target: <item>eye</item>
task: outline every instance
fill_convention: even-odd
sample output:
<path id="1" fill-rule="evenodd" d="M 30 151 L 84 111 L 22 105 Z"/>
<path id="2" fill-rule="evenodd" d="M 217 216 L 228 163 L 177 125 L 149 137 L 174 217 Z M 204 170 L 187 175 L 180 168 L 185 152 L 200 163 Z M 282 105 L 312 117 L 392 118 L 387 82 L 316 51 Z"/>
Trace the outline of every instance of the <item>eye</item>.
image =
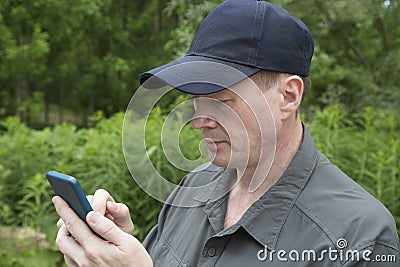
<path id="1" fill-rule="evenodd" d="M 218 101 L 226 104 L 227 103 L 232 100 L 230 99 L 218 99 Z"/>

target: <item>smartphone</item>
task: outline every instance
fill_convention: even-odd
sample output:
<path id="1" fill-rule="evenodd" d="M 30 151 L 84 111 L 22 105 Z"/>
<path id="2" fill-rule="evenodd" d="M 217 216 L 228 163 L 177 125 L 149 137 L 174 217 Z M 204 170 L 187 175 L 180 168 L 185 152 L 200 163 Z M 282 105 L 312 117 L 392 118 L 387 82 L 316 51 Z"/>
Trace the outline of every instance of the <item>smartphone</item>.
<path id="1" fill-rule="evenodd" d="M 84 193 L 78 181 L 74 177 L 54 171 L 50 171 L 45 175 L 51 185 L 56 195 L 62 197 L 82 220 L 86 223 L 86 216 L 89 212 L 93 210 Z"/>

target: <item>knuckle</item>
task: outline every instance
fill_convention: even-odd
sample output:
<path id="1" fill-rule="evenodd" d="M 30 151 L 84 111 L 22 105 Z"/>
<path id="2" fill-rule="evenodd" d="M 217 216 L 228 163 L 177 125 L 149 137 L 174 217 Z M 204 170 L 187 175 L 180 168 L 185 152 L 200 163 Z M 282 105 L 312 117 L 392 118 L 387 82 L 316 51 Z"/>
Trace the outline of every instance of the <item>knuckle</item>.
<path id="1" fill-rule="evenodd" d="M 63 226 L 64 222 L 61 218 L 57 221 L 57 228 L 59 229 Z"/>
<path id="2" fill-rule="evenodd" d="M 120 229 L 124 231 L 123 232 L 130 234 L 132 234 L 134 230 L 134 226 L 132 222 L 133 221 L 128 221 L 130 222 L 127 222 L 123 225 L 119 226 L 122 228 Z"/>
<path id="3" fill-rule="evenodd" d="M 122 215 L 126 216 L 130 216 L 130 211 L 128 206 L 122 203 L 120 203 L 120 206 Z"/>
<path id="4" fill-rule="evenodd" d="M 63 242 L 64 244 L 63 238 L 59 236 L 57 236 L 55 240 L 55 244 L 57 248 L 61 251 L 62 251 L 63 247 Z"/>
<path id="5" fill-rule="evenodd" d="M 76 226 L 76 221 L 74 220 L 70 220 L 66 222 L 65 221 L 65 226 L 70 233 L 73 233 Z"/>
<path id="6" fill-rule="evenodd" d="M 104 224 L 103 233 L 106 235 L 108 235 L 112 233 L 114 229 L 115 225 L 112 223 L 106 223 Z"/>
<path id="7" fill-rule="evenodd" d="M 131 224 L 127 226 L 126 227 L 125 229 L 127 230 L 123 231 L 129 234 L 132 234 L 134 230 L 134 226 L 133 223 L 129 223 Z"/>
<path id="8" fill-rule="evenodd" d="M 69 267 L 76 266 L 78 265 L 71 259 L 65 255 L 64 256 L 64 261 L 66 265 L 67 266 Z"/>
<path id="9" fill-rule="evenodd" d="M 90 246 L 85 249 L 85 253 L 88 259 L 92 261 L 96 261 L 99 256 L 99 254 L 95 247 L 91 246 Z"/>
<path id="10" fill-rule="evenodd" d="M 86 259 L 78 259 L 77 262 L 77 266 L 82 267 L 92 267 L 93 265 Z"/>

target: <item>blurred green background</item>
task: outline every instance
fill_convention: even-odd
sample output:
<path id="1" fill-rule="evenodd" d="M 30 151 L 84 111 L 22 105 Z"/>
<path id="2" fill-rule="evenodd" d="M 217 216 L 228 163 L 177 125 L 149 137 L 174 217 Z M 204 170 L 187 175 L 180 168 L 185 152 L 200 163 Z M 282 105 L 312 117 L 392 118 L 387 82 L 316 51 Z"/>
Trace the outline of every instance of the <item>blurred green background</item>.
<path id="1" fill-rule="evenodd" d="M 124 111 L 139 84 L 137 78 L 141 72 L 168 62 L 184 54 L 196 29 L 206 14 L 221 1 L 175 0 L 119 0 L 44 0 L 26 1 L 0 0 L 0 266 L 63 266 L 62 257 L 54 245 L 57 217 L 51 202 L 52 191 L 43 175 L 49 170 L 54 169 L 77 177 L 86 193 L 91 194 L 98 188 L 106 188 L 119 201 L 127 203 L 136 226 L 134 234 L 141 240 L 155 223 L 162 204 L 145 194 L 131 178 L 122 153 L 121 136 Z M 378 0 L 360 1 L 328 0 L 272 0 L 305 22 L 312 31 L 316 45 L 311 74 L 313 85 L 303 104 L 302 117 L 316 141 L 318 148 L 351 177 L 382 202 L 395 217 L 398 229 L 400 228 L 400 87 L 400 45 L 399 2 Z M 163 154 L 159 135 L 162 124 L 171 106 L 185 99 L 177 93 L 169 94 L 153 112 L 148 122 L 146 139 L 152 161 L 162 174 L 177 183 L 185 173 L 172 167 Z M 198 156 L 199 133 L 186 126 L 179 140 L 184 155 Z"/>

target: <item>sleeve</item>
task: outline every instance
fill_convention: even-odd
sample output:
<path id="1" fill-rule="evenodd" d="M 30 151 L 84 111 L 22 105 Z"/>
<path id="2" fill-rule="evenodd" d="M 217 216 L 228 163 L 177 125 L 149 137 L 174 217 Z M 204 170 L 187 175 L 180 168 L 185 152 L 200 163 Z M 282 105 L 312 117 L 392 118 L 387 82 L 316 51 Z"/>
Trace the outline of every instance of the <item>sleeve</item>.
<path id="1" fill-rule="evenodd" d="M 164 225 L 166 222 L 167 215 L 170 208 L 170 206 L 166 204 L 165 203 L 163 207 L 162 208 L 158 217 L 158 222 L 149 232 L 142 243 L 142 244 L 150 255 L 152 255 L 156 248 L 160 238 L 159 237 L 163 230 Z M 179 184 L 180 186 L 184 185 L 184 184 L 187 177 L 186 175 L 180 182 Z M 173 197 L 176 192 L 176 190 L 175 190 L 170 194 L 169 198 Z"/>
<path id="2" fill-rule="evenodd" d="M 145 248 L 148 252 L 150 255 L 155 245 L 158 241 L 158 224 L 154 226 L 149 232 L 142 243 Z"/>

